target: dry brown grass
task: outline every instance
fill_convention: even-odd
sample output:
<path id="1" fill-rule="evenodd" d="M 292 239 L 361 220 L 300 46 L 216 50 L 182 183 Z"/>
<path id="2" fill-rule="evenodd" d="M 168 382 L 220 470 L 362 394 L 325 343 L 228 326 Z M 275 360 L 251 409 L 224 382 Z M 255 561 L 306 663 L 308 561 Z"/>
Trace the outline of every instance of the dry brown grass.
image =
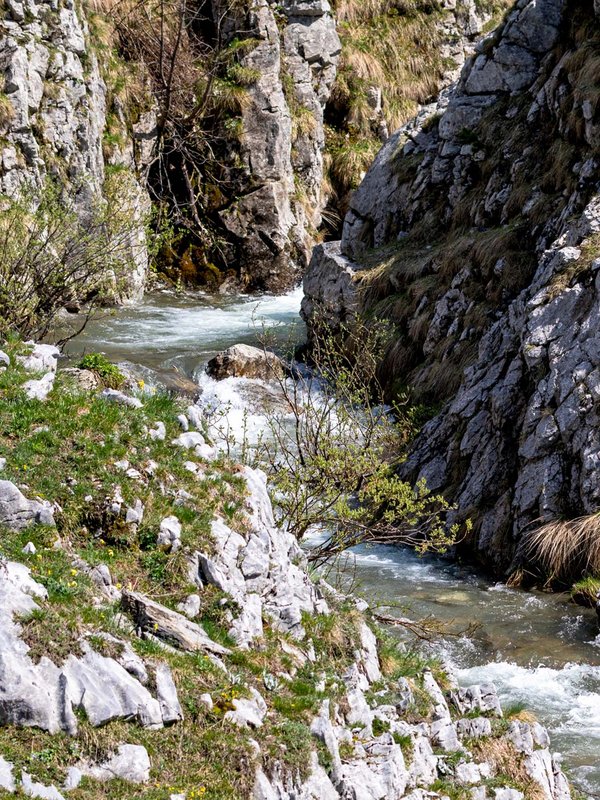
<path id="1" fill-rule="evenodd" d="M 525 551 L 528 557 L 538 562 L 551 579 L 567 582 L 580 575 L 600 573 L 600 512 L 570 520 L 557 520 L 543 524 L 536 530 L 529 534 L 525 543 Z"/>
<path id="2" fill-rule="evenodd" d="M 519 753 L 511 742 L 503 738 L 487 738 L 478 740 L 472 747 L 475 758 L 480 762 L 487 762 L 491 765 L 493 775 L 508 779 L 522 790 L 528 800 L 543 800 L 545 796 L 541 786 L 530 777 L 524 766 L 524 757 Z"/>

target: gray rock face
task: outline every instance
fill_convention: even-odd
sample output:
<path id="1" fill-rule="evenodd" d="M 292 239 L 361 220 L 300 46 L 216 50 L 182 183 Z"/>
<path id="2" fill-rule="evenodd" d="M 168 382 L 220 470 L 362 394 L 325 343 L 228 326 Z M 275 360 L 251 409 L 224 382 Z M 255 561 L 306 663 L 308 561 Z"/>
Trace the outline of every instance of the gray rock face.
<path id="1" fill-rule="evenodd" d="M 83 11 L 73 0 L 67 0 L 60 5 L 42 4 L 33 0 L 7 3 L 0 33 L 0 73 L 3 77 L 4 95 L 11 107 L 2 123 L 0 153 L 0 191 L 10 196 L 24 186 L 39 188 L 47 175 L 51 175 L 61 182 L 72 181 L 77 193 L 76 208 L 83 216 L 99 201 L 105 181 L 105 161 L 102 144 L 107 117 L 106 90 Z M 114 157 L 129 170 L 126 188 L 123 184 L 120 199 L 133 220 L 139 221 L 139 227 L 132 227 L 130 249 L 133 267 L 127 281 L 117 292 L 117 298 L 123 301 L 136 300 L 142 296 L 147 270 L 147 255 L 145 249 L 144 217 L 149 201 L 140 181 L 131 143 Z"/>
<path id="2" fill-rule="evenodd" d="M 284 373 L 284 367 L 280 358 L 273 353 L 246 344 L 237 344 L 220 353 L 208 362 L 207 371 L 210 376 L 218 380 L 230 377 L 243 377 L 253 379 L 270 380 L 283 377 Z"/>
<path id="3" fill-rule="evenodd" d="M 446 381 L 462 376 L 457 393 L 420 434 L 402 470 L 407 479 L 425 478 L 432 491 L 451 488 L 459 522 L 469 516 L 477 522 L 473 545 L 478 555 L 501 572 L 518 567 L 527 557 L 522 538 L 535 522 L 595 512 L 600 498 L 596 473 L 600 457 L 596 402 L 600 394 L 597 364 L 598 238 L 600 222 L 598 155 L 600 129 L 583 87 L 567 111 L 560 102 L 577 76 L 566 77 L 578 46 L 564 0 L 523 0 L 508 14 L 502 26 L 479 45 L 454 88 L 442 94 L 437 104 L 387 141 L 351 202 L 340 246 L 333 243 L 316 249 L 305 279 L 304 315 L 310 326 L 319 306 L 334 328 L 373 302 L 360 293 L 360 286 L 370 281 L 363 263 L 370 248 L 386 246 L 381 258 L 397 258 L 380 296 L 406 297 L 406 311 L 400 311 L 401 363 L 417 364 L 409 375 L 396 376 L 443 398 Z M 581 116 L 581 138 L 563 180 L 555 191 L 544 185 L 537 164 L 545 155 L 534 143 L 559 150 L 568 136 L 569 114 Z M 517 248 L 528 248 L 528 266 L 507 267 L 509 252 L 501 244 L 513 226 L 520 226 Z M 500 246 L 485 253 L 491 262 L 485 275 L 475 251 L 498 235 Z M 462 235 L 465 249 L 450 273 L 446 256 Z M 482 140 L 486 130 L 499 131 L 492 151 Z M 481 305 L 472 287 L 482 292 L 487 304 Z M 416 282 L 430 282 L 425 291 Z M 590 6 L 587 23 L 594 24 Z M 557 41 L 565 49 L 557 56 Z"/>
<path id="4" fill-rule="evenodd" d="M 246 506 L 249 533 L 245 536 L 233 531 L 220 518 L 212 522 L 212 534 L 216 545 L 214 554 L 196 553 L 190 576 L 197 584 L 211 583 L 231 596 L 239 610 L 231 615 L 230 634 L 239 646 L 246 646 L 263 634 L 263 614 L 267 615 L 275 626 L 299 638 L 303 638 L 302 612 L 317 613 L 327 610 L 327 605 L 304 570 L 305 558 L 294 537 L 275 526 L 271 504 L 267 491 L 267 476 L 261 471 L 244 467 L 242 473 L 248 485 L 249 495 Z"/>
<path id="5" fill-rule="evenodd" d="M 328 242 L 316 246 L 303 280 L 304 295 L 301 308 L 301 315 L 308 324 L 309 336 L 314 333 L 317 325 L 325 325 L 333 331 L 339 330 L 340 326 L 350 323 L 359 309 L 359 298 L 354 278 L 358 266 L 341 253 L 340 242 Z"/>
<path id="6" fill-rule="evenodd" d="M 324 132 L 323 111 L 335 78 L 340 42 L 327 0 L 316 0 L 282 5 L 262 0 L 251 8 L 246 25 L 257 39 L 257 46 L 243 58 L 243 65 L 257 71 L 258 79 L 249 89 L 249 100 L 242 112 L 243 132 L 240 156 L 248 177 L 248 187 L 219 215 L 234 245 L 232 263 L 239 264 L 243 284 L 249 287 L 281 291 L 293 286 L 308 261 L 311 242 L 310 231 L 319 226 L 324 202 L 322 192 Z M 298 124 L 299 115 L 310 115 L 311 124 L 303 126 Z M 281 34 L 276 17 L 279 8 L 284 16 Z M 283 85 L 290 86 L 291 96 L 286 96 Z"/>
<path id="7" fill-rule="evenodd" d="M 141 631 L 148 631 L 176 646 L 188 651 L 205 651 L 217 654 L 225 654 L 229 652 L 226 648 L 211 640 L 200 625 L 192 622 L 184 616 L 161 605 L 138 593 L 130 591 L 122 591 L 122 603 L 124 610 L 131 614 L 135 624 Z"/>

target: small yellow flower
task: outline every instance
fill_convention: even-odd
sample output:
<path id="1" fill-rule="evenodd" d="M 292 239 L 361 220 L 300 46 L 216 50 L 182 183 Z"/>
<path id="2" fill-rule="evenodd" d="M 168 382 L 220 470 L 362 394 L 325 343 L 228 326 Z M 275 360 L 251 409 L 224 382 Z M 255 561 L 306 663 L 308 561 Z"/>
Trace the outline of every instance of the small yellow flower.
<path id="1" fill-rule="evenodd" d="M 143 379 L 139 379 L 141 380 L 138 380 L 138 385 L 141 390 L 143 390 L 145 386 L 145 382 Z"/>
<path id="2" fill-rule="evenodd" d="M 116 583 L 116 589 L 119 590 L 122 588 L 122 584 L 120 583 Z"/>
<path id="3" fill-rule="evenodd" d="M 38 560 L 42 559 L 42 556 L 39 552 L 38 554 L 37 552 L 36 557 Z"/>
<path id="4" fill-rule="evenodd" d="M 76 576 L 77 575 L 77 571 L 76 569 L 72 569 L 71 568 L 70 573 L 72 576 Z"/>
<path id="5" fill-rule="evenodd" d="M 107 551 L 109 556 L 113 556 L 114 555 L 114 551 L 112 549 L 108 549 L 108 551 Z"/>

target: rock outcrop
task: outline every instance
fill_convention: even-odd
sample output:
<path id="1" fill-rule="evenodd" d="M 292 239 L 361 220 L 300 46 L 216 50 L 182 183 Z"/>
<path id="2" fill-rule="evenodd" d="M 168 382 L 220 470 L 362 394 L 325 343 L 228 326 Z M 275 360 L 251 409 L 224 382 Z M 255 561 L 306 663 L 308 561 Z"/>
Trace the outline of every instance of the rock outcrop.
<path id="1" fill-rule="evenodd" d="M 319 225 L 325 200 L 322 195 L 324 135 L 323 112 L 335 78 L 340 45 L 335 23 L 328 0 L 291 1 L 280 4 L 263 0 L 250 10 L 247 24 L 256 40 L 256 46 L 242 60 L 243 67 L 256 71 L 257 81 L 248 87 L 248 101 L 242 111 L 242 132 L 240 154 L 244 174 L 238 179 L 237 196 L 219 215 L 233 243 L 231 263 L 239 266 L 242 284 L 248 288 L 281 291 L 291 288 L 298 280 L 308 261 L 313 235 Z M 232 36 L 237 35 L 237 29 L 232 27 Z"/>
<path id="2" fill-rule="evenodd" d="M 595 91 L 586 76 L 595 72 L 598 22 L 592 2 L 574 4 L 566 0 L 519 1 L 500 27 L 480 43 L 454 88 L 440 97 L 437 106 L 388 139 L 351 203 L 340 245 L 330 244 L 315 251 L 305 282 L 304 313 L 308 321 L 321 306 L 335 328 L 361 308 L 395 323 L 397 335 L 385 365 L 385 379 L 410 385 L 425 402 L 448 401 L 417 438 L 403 470 L 408 479 L 425 478 L 432 490 L 444 490 L 457 505 L 457 520 L 469 517 L 476 523 L 466 547 L 500 571 L 514 569 L 526 559 L 524 535 L 542 521 L 590 513 L 598 510 L 598 484 L 594 477 L 600 455 L 596 406 L 597 341 L 597 273 L 600 262 L 599 121 Z"/>
<path id="3" fill-rule="evenodd" d="M 143 186 L 145 166 L 141 148 L 125 133 L 123 144 L 109 153 L 102 150 L 108 118 L 115 110 L 107 104 L 107 88 L 97 54 L 95 42 L 82 7 L 70 0 L 59 5 L 28 0 L 10 0 L 5 4 L 0 25 L 0 74 L 3 79 L 3 92 L 0 97 L 0 192 L 12 198 L 23 190 L 34 202 L 48 176 L 75 194 L 74 209 L 83 220 L 100 203 L 112 180 L 110 191 L 118 194 L 119 211 L 131 221 L 127 243 L 120 242 L 119 249 L 130 264 L 128 275 L 114 287 L 115 299 L 125 302 L 139 300 L 143 293 L 148 263 L 145 239 L 145 218 L 149 209 L 149 198 Z M 147 126 L 148 119 L 133 124 L 140 133 Z M 114 177 L 107 179 L 106 166 L 114 167 Z"/>

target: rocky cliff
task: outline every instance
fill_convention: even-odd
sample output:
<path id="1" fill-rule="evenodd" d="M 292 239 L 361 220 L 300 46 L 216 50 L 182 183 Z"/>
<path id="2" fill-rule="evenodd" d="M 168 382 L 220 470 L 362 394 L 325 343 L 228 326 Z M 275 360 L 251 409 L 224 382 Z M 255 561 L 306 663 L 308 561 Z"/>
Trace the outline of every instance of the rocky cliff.
<path id="1" fill-rule="evenodd" d="M 151 3 L 143 7 L 107 0 L 80 5 L 10 0 L 3 5 L 0 113 L 2 144 L 0 190 L 9 195 L 26 186 L 38 192 L 48 175 L 71 188 L 82 217 L 100 199 L 117 196 L 126 216 L 140 223 L 131 233 L 132 270 L 129 281 L 119 291 L 123 300 L 140 298 L 148 267 L 144 228 L 152 200 L 169 220 L 159 265 L 171 280 L 253 290 L 283 291 L 298 283 L 325 216 L 332 227 L 387 133 L 452 80 L 485 27 L 505 9 L 508 0 L 429 3 L 417 0 L 398 8 L 382 0 L 368 10 L 349 2 L 332 9 L 326 0 L 251 5 Z"/>
<path id="2" fill-rule="evenodd" d="M 296 539 L 275 525 L 264 473 L 232 462 L 207 441 L 201 406 L 186 406 L 138 386 L 133 394 L 102 387 L 99 375 L 88 370 L 57 370 L 57 349 L 47 345 L 25 347 L 12 342 L 0 356 L 0 471 L 0 793 L 52 800 L 78 798 L 256 800 L 435 800 L 447 797 L 505 800 L 569 800 L 570 788 L 542 727 L 515 714 L 504 717 L 493 685 L 458 687 L 435 660 L 409 649 L 373 624 L 367 603 L 340 595 L 323 581 L 312 581 Z M 32 391 L 43 378 L 49 386 L 41 397 Z M 14 414 L 15 397 L 24 413 Z"/>
<path id="3" fill-rule="evenodd" d="M 130 232 L 129 256 L 132 266 L 125 284 L 118 287 L 119 299 L 135 301 L 142 296 L 148 265 L 148 257 L 145 242 L 145 218 L 149 209 L 149 200 L 144 187 L 145 158 L 149 152 L 138 144 L 147 133 L 147 120 L 135 118 L 126 137 L 114 148 L 108 148 L 107 132 L 109 115 L 114 115 L 116 98 L 107 88 L 97 53 L 97 47 L 82 8 L 69 0 L 61 4 L 32 0 L 7 0 L 0 10 L 0 72 L 3 90 L 0 96 L 0 192 L 12 198 L 21 190 L 35 199 L 46 179 L 50 177 L 76 195 L 75 207 L 82 218 L 109 192 L 118 192 L 120 209 L 133 221 Z"/>
<path id="4" fill-rule="evenodd" d="M 599 456 L 596 377 L 598 369 L 597 271 L 600 257 L 598 184 L 599 114 L 597 74 L 600 52 L 600 26 L 597 3 L 562 0 L 518 0 L 502 25 L 480 43 L 454 88 L 441 99 L 433 114 L 415 120 L 388 140 L 352 201 L 340 242 L 317 247 L 305 281 L 304 314 L 310 323 L 320 308 L 334 327 L 360 310 L 392 321 L 397 335 L 381 372 L 392 392 L 409 388 L 417 399 L 430 405 L 433 416 L 416 440 L 404 468 L 407 478 L 425 477 L 431 489 L 443 490 L 457 505 L 457 518 L 476 522 L 466 547 L 501 572 L 532 562 L 525 545 L 528 533 L 542 523 L 596 512 L 599 489 L 596 473 Z"/>

